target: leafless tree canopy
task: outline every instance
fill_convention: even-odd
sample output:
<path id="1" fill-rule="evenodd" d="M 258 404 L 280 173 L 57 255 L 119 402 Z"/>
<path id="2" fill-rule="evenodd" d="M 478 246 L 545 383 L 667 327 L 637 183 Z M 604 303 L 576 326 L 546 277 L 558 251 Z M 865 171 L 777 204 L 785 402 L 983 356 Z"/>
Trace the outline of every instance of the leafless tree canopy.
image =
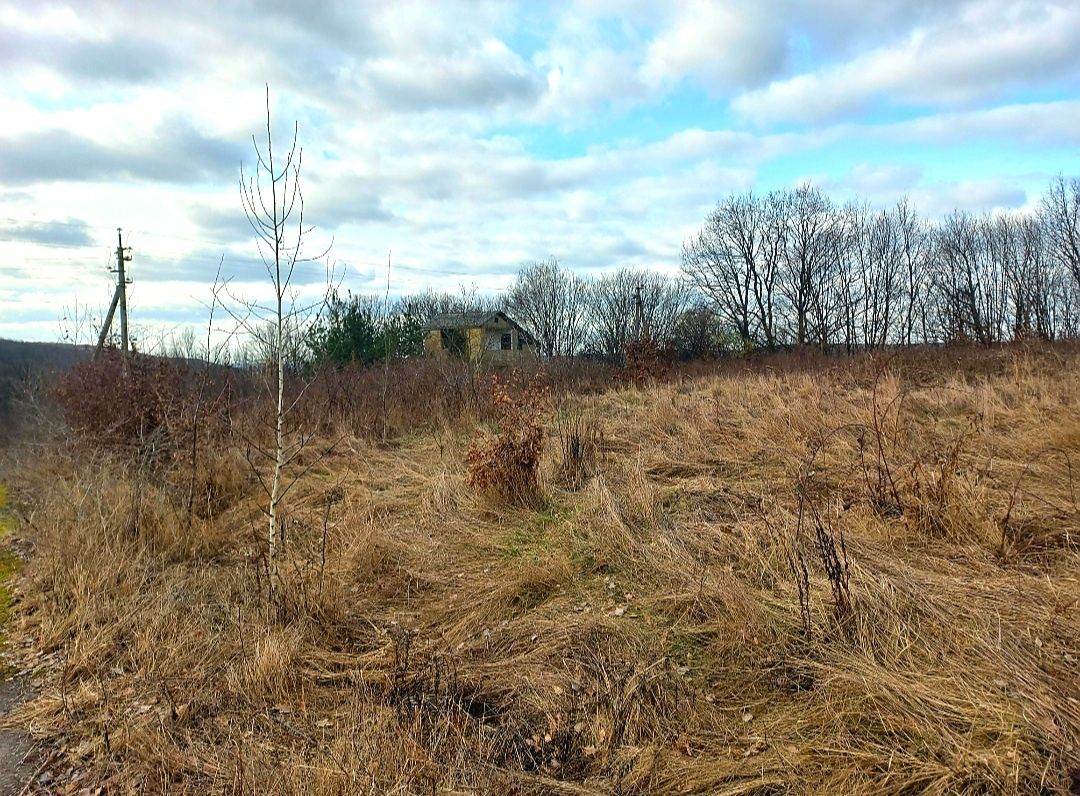
<path id="1" fill-rule="evenodd" d="M 729 333 L 747 346 L 773 348 L 782 345 L 812 345 L 827 349 L 877 348 L 889 345 L 967 340 L 986 344 L 1027 337 L 1051 339 L 1076 336 L 1080 301 L 1080 180 L 1059 178 L 1049 187 L 1038 213 L 973 214 L 957 210 L 934 225 L 920 218 L 906 198 L 884 211 L 855 202 L 841 207 L 810 185 L 760 196 L 750 193 L 728 196 L 708 215 L 700 232 L 683 245 L 683 271 L 690 282 L 698 288 Z"/>
<path id="2" fill-rule="evenodd" d="M 538 261 L 522 266 L 516 280 L 505 296 L 506 307 L 515 320 L 524 325 L 537 340 L 541 353 L 546 356 L 572 356 L 581 352 L 588 337 L 588 284 L 572 272 L 561 267 L 554 257 L 546 261 Z"/>
<path id="3" fill-rule="evenodd" d="M 1042 220 L 1050 256 L 1055 260 L 1059 266 L 1069 271 L 1076 282 L 1080 285 L 1080 177 L 1066 178 L 1059 176 L 1051 185 L 1044 197 Z"/>
<path id="4" fill-rule="evenodd" d="M 587 347 L 590 353 L 616 362 L 622 359 L 625 344 L 645 336 L 666 343 L 675 340 L 677 327 L 683 315 L 691 306 L 694 294 L 690 285 L 683 281 L 670 279 L 660 273 L 632 268 L 624 268 L 597 278 L 589 284 L 587 295 L 589 325 Z"/>

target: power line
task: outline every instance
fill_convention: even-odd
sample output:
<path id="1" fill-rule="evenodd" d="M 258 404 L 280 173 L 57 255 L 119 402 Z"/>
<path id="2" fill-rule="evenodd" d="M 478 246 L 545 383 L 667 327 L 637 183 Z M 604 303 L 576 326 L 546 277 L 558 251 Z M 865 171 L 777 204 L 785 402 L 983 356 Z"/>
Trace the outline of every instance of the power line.
<path id="1" fill-rule="evenodd" d="M 219 262 L 221 256 L 201 253 L 178 255 L 167 255 L 157 254 L 141 249 L 141 257 L 146 260 L 182 264 L 189 261 L 206 262 Z M 464 277 L 473 278 L 484 275 L 471 272 L 427 268 L 398 264 L 395 269 L 423 276 L 436 277 Z M 219 246 L 226 248 L 237 244 L 191 238 L 152 231 L 136 229 L 129 231 L 129 241 L 134 233 L 169 240 L 174 240 L 199 244 L 209 247 Z M 0 237 L 0 243 L 8 243 L 68 249 L 97 249 L 100 244 L 71 244 L 49 241 L 29 241 L 16 238 Z M 12 217 L 0 217 L 0 221 L 21 224 L 32 224 L 40 226 L 53 226 L 76 227 L 82 229 L 99 229 L 79 222 L 56 222 L 33 219 L 20 219 Z M 54 258 L 38 257 L 20 257 L 19 260 L 25 262 L 55 262 Z M 318 261 L 300 261 L 294 267 L 318 267 Z M 373 278 L 378 275 L 381 266 L 371 265 L 363 269 L 372 273 Z M 358 270 L 355 265 L 352 270 Z"/>

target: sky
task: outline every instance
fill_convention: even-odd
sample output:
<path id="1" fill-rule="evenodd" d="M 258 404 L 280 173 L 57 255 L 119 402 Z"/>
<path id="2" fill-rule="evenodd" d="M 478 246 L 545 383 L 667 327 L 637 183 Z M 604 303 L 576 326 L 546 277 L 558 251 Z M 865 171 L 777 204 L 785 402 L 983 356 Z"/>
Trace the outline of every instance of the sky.
<path id="1" fill-rule="evenodd" d="M 89 335 L 83 314 L 101 314 L 111 297 L 118 226 L 131 251 L 129 302 L 133 326 L 145 340 L 205 325 L 218 273 L 238 298 L 264 299 L 270 286 L 240 200 L 239 171 L 253 164 L 252 136 L 265 131 L 267 85 L 276 140 L 282 148 L 298 127 L 308 254 L 330 253 L 298 267 L 295 285 L 301 300 L 325 291 L 328 269 L 339 289 L 359 293 L 473 289 L 492 293 L 508 286 L 521 263 L 553 257 L 582 275 L 631 266 L 677 274 L 682 246 L 718 200 L 733 192 L 769 190 L 812 182 L 841 202 L 855 197 L 884 207 L 905 195 L 929 218 L 960 208 L 978 212 L 1034 207 L 1055 174 L 1080 175 L 1080 1 L 786 0 L 495 2 L 301 2 L 283 0 L 53 3 L 38 1 L 0 4 L 0 337 L 48 341 Z"/>

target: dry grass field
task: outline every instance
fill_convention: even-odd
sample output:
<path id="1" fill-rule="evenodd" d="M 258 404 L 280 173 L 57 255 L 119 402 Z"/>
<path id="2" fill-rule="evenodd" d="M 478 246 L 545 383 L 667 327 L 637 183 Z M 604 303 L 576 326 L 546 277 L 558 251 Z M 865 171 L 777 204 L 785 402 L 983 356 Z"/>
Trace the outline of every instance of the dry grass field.
<path id="1" fill-rule="evenodd" d="M 109 794 L 959 794 L 1068 793 L 1080 753 L 1080 351 L 1068 348 L 1017 348 L 979 353 L 934 352 L 796 368 L 755 367 L 559 399 L 537 409 L 544 431 L 540 486 L 520 501 L 471 487 L 465 458 L 482 422 L 464 418 L 381 442 L 329 432 L 298 466 L 311 467 L 287 496 L 281 597 L 268 601 L 262 549 L 265 523 L 256 482 L 236 445 L 208 446 L 198 478 L 212 487 L 189 527 L 178 499 L 188 475 L 182 464 L 147 464 L 61 442 L 25 455 L 4 474 L 33 553 L 21 574 L 10 637 L 39 688 L 10 720 L 57 747 L 58 793 L 103 785 Z"/>

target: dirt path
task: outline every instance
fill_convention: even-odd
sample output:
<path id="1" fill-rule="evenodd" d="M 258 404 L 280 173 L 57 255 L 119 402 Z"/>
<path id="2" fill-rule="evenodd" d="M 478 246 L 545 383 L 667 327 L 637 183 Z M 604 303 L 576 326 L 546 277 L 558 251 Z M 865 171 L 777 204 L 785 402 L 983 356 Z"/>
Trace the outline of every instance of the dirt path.
<path id="1" fill-rule="evenodd" d="M 6 641 L 5 625 L 8 618 L 10 603 L 10 592 L 8 582 L 17 569 L 18 559 L 9 548 L 4 539 L 11 529 L 11 522 L 5 513 L 6 492 L 0 484 L 0 725 L 10 710 L 22 699 L 25 684 L 10 669 L 3 655 Z M 28 736 L 19 729 L 0 729 L 0 796 L 19 796 L 27 791 L 25 785 L 33 773 L 31 755 L 32 745 Z"/>
<path id="2" fill-rule="evenodd" d="M 0 729 L 0 796 L 20 796 L 33 772 L 32 763 L 28 758 L 32 748 L 29 738 L 22 731 L 11 729 Z M 16 678 L 0 680 L 0 723 L 9 711 L 20 700 L 23 690 L 21 682 Z"/>

